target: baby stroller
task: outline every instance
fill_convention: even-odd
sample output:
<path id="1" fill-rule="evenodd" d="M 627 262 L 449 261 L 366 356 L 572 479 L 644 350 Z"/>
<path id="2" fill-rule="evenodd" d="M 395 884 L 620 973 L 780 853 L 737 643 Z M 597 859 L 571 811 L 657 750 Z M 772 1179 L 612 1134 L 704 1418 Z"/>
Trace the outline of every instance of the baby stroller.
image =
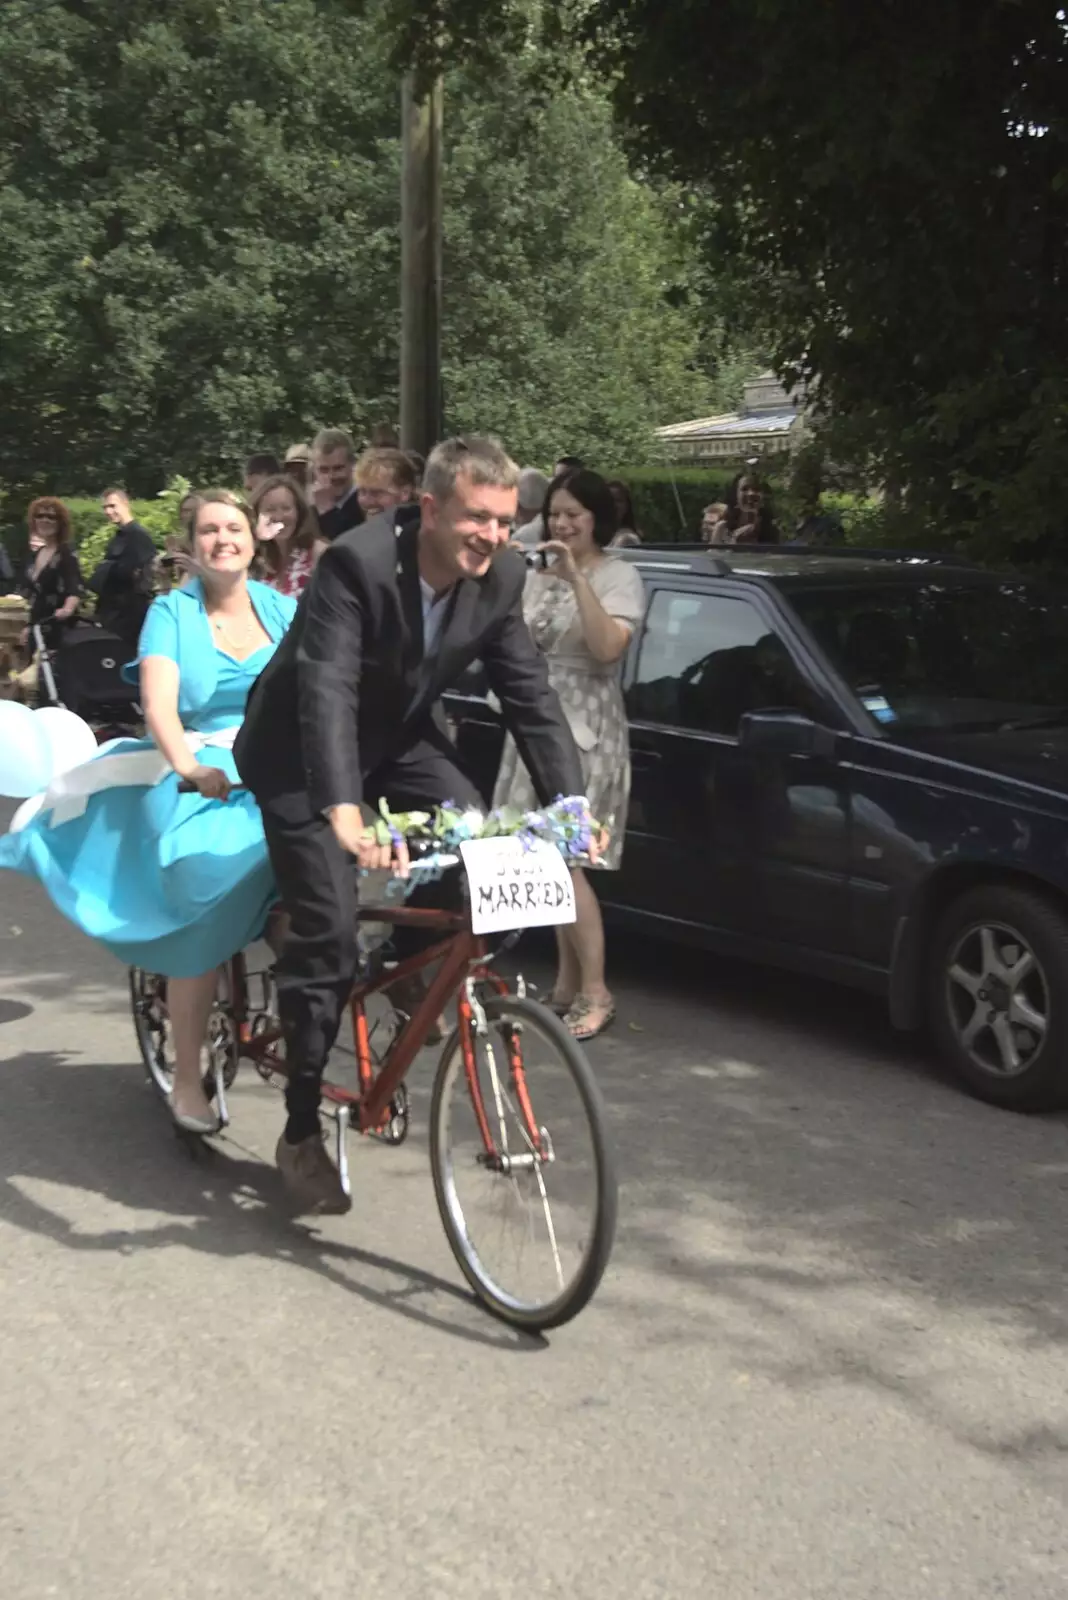
<path id="1" fill-rule="evenodd" d="M 121 675 L 123 665 L 132 657 L 129 647 L 119 636 L 87 621 L 78 621 L 65 630 L 60 649 L 47 651 L 39 626 L 33 629 L 38 665 L 38 704 L 64 706 L 92 726 L 99 743 L 118 737 L 139 737 L 144 733 L 137 688 L 125 682 Z"/>

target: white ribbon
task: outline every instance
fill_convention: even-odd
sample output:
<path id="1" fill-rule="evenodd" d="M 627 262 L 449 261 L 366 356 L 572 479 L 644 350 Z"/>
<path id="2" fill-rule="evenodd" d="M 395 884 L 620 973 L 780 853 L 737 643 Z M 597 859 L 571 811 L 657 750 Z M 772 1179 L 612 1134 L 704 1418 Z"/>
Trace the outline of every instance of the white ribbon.
<path id="1" fill-rule="evenodd" d="M 51 826 L 57 826 L 84 814 L 89 797 L 110 788 L 134 786 L 152 788 L 174 770 L 160 750 L 153 748 L 99 757 L 62 774 L 52 781 L 32 813 L 21 820 L 20 826 L 25 826 L 32 816 L 48 811 L 52 812 Z M 185 740 L 191 755 L 206 748 L 232 749 L 240 724 L 205 734 L 185 731 Z"/>

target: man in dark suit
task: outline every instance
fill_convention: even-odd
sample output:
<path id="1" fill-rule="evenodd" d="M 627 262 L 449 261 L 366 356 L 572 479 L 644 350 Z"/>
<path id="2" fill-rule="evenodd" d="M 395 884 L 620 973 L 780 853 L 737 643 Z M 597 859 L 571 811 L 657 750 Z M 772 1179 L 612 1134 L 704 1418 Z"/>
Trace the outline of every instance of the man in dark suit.
<path id="1" fill-rule="evenodd" d="M 151 534 L 133 518 L 129 497 L 122 488 L 108 488 L 101 497 L 102 512 L 116 530 L 87 587 L 97 595 L 96 618 L 101 625 L 121 638 L 132 656 L 136 652 L 138 637 L 152 598 L 151 585 L 152 571 L 157 552 Z"/>
<path id="2" fill-rule="evenodd" d="M 481 796 L 456 764 L 456 752 L 433 714 L 438 697 L 479 658 L 543 803 L 583 791 L 580 759 L 541 655 L 533 644 L 521 613 L 526 564 L 508 545 L 516 509 L 518 470 L 495 440 L 471 438 L 439 444 L 428 461 L 420 504 L 389 511 L 340 537 L 323 553 L 288 634 L 253 689 L 234 753 L 239 771 L 261 805 L 270 857 L 291 926 L 276 972 L 288 1063 L 287 1124 L 277 1150 L 278 1164 L 300 1210 L 346 1211 L 350 1203 L 323 1147 L 318 1116 L 322 1075 L 357 970 L 357 867 L 378 868 L 392 864 L 369 828 L 367 810 L 384 797 L 393 810 L 428 809 L 447 800 L 481 809 Z M 391 859 L 403 871 L 403 846 Z"/>

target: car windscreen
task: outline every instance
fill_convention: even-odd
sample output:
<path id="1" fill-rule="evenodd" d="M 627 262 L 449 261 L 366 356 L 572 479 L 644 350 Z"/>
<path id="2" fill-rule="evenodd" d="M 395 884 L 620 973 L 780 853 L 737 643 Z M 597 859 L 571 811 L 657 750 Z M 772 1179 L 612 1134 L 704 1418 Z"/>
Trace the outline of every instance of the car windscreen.
<path id="1" fill-rule="evenodd" d="M 858 584 L 840 587 L 798 586 L 790 590 L 790 602 L 870 715 L 901 733 L 943 729 L 963 731 L 1068 722 L 1068 602 L 1063 593 L 1018 580 L 942 581 L 933 572 L 928 582 Z"/>

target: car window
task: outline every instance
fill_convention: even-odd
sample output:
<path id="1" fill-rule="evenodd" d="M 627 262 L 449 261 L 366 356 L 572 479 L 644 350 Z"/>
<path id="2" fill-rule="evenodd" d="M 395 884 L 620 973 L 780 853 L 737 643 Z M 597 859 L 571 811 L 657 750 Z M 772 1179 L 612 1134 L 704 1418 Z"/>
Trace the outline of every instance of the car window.
<path id="1" fill-rule="evenodd" d="M 631 719 L 663 723 L 704 732 L 736 735 L 742 713 L 771 707 L 813 711 L 808 694 L 785 645 L 749 599 L 660 589 L 654 593 L 648 611 L 633 681 L 627 693 L 627 710 Z"/>
<path id="2" fill-rule="evenodd" d="M 1068 606 L 1058 593 L 1015 580 L 961 584 L 933 576 L 923 583 L 861 585 L 824 590 L 806 587 L 791 593 L 791 603 L 871 716 L 904 732 L 946 729 L 980 729 L 1027 721 L 1068 720 Z"/>

